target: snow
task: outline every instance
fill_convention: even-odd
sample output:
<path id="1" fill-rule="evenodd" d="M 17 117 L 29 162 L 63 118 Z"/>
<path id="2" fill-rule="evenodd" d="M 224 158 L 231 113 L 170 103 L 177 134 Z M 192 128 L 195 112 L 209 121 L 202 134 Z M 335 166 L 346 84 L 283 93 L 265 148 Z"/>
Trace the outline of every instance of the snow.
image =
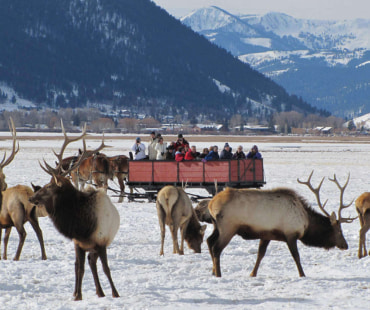
<path id="1" fill-rule="evenodd" d="M 202 243 L 202 254 L 195 254 L 186 247 L 184 256 L 172 255 L 172 243 L 168 227 L 167 230 L 163 257 L 159 256 L 160 244 L 160 233 L 155 205 L 146 201 L 117 203 L 118 198 L 108 192 L 119 211 L 121 219 L 120 229 L 108 251 L 108 258 L 114 282 L 121 297 L 113 300 L 108 282 L 99 265 L 99 275 L 107 298 L 97 298 L 92 276 L 87 263 L 82 287 L 83 301 L 73 302 L 74 272 L 74 250 L 73 243 L 58 233 L 49 218 L 40 218 L 40 225 L 43 232 L 48 259 L 42 262 L 38 241 L 29 223 L 25 224 L 27 235 L 20 261 L 0 260 L 0 303 L 2 309 L 224 309 L 360 309 L 368 309 L 370 301 L 369 257 L 359 260 L 357 256 L 359 221 L 343 225 L 343 231 L 350 248 L 346 252 L 336 249 L 328 250 L 308 247 L 298 242 L 302 265 L 307 278 L 299 278 L 297 269 L 285 243 L 281 242 L 271 242 L 256 278 L 248 277 L 255 263 L 258 244 L 256 240 L 246 241 L 236 236 L 225 249 L 221 257 L 222 279 L 211 276 L 212 265 L 206 242 Z M 363 192 L 369 190 L 368 180 L 370 144 L 342 143 L 334 138 L 327 143 L 311 142 L 293 143 L 258 143 L 259 148 L 263 155 L 267 189 L 279 186 L 285 186 L 295 189 L 317 208 L 314 196 L 307 187 L 297 183 L 297 178 L 306 179 L 313 169 L 312 184 L 317 187 L 322 177 L 326 177 L 321 190 L 322 201 L 329 199 L 326 207 L 329 212 L 338 210 L 339 191 L 335 184 L 327 179 L 335 174 L 342 186 L 350 172 L 350 181 L 344 196 L 344 202 L 349 203 Z M 13 162 L 4 169 L 9 186 L 32 183 L 43 185 L 49 181 L 49 176 L 39 168 L 38 161 L 44 159 L 51 164 L 56 159 L 51 150 L 60 148 L 61 140 L 47 139 L 39 140 L 36 135 L 28 140 L 20 140 L 20 150 Z M 105 149 L 108 155 L 127 154 L 133 142 L 123 135 L 121 139 L 113 139 L 106 134 L 105 143 L 113 147 Z M 18 235 L 13 228 L 9 243 L 8 256 L 13 258 L 18 242 Z M 229 144 L 235 149 L 241 143 L 246 151 L 252 146 L 247 137 L 241 137 L 238 141 Z M 214 141 L 211 135 L 207 143 L 194 142 L 189 135 L 188 140 L 199 148 L 213 144 L 224 145 Z M 10 139 L 2 140 L 1 155 L 12 146 Z M 87 140 L 87 148 L 98 147 L 100 140 L 91 138 Z M 351 207 L 342 213 L 346 216 L 356 216 L 355 207 Z M 74 153 L 80 145 L 76 143 L 69 148 L 66 156 Z M 205 238 L 211 234 L 213 225 L 208 225 Z M 187 190 L 193 193 L 208 194 L 202 190 Z M 110 187 L 118 186 L 111 182 Z"/>
<path id="2" fill-rule="evenodd" d="M 367 61 L 362 63 L 359 65 L 355 67 L 358 68 L 359 68 L 370 64 L 370 61 Z"/>
<path id="3" fill-rule="evenodd" d="M 358 129 L 362 129 L 360 128 L 362 127 L 366 129 L 370 128 L 370 113 L 368 113 L 353 119 L 354 124 L 355 124 Z M 348 123 L 349 122 L 345 123 L 348 124 Z"/>
<path id="4" fill-rule="evenodd" d="M 223 84 L 219 81 L 215 79 L 213 79 L 213 81 L 216 85 L 221 93 L 229 92 L 231 91 L 230 87 L 227 86 Z"/>
<path id="5" fill-rule="evenodd" d="M 248 63 L 252 66 L 257 66 L 262 64 L 265 62 L 282 61 L 289 60 L 291 56 L 299 56 L 303 58 L 304 57 L 309 54 L 309 50 L 298 50 L 296 51 L 269 51 L 258 53 L 252 53 L 238 56 L 239 60 Z"/>
<path id="6" fill-rule="evenodd" d="M 247 44 L 248 44 L 265 47 L 267 48 L 271 48 L 271 39 L 267 38 L 241 38 L 241 41 Z"/>
<path id="7" fill-rule="evenodd" d="M 23 107 L 30 108 L 36 108 L 36 105 L 32 102 L 26 99 L 19 97 L 17 93 L 14 90 L 14 89 L 1 82 L 0 83 L 0 93 L 4 94 L 8 97 L 5 101 L 0 104 L 0 110 L 13 111 Z M 11 102 L 13 98 L 13 96 L 16 100 L 16 104 Z"/>

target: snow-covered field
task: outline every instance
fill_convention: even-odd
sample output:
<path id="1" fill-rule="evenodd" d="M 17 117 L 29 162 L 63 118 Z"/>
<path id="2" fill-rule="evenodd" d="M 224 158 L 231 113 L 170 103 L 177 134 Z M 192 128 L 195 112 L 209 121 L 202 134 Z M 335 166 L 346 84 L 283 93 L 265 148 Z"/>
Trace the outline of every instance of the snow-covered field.
<path id="1" fill-rule="evenodd" d="M 172 241 L 167 227 L 164 257 L 159 257 L 160 234 L 155 204 L 146 202 L 115 203 L 119 200 L 110 193 L 121 217 L 121 226 L 112 245 L 108 249 L 108 257 L 113 279 L 121 297 L 113 300 L 108 282 L 99 265 L 99 273 L 106 298 L 96 297 L 92 276 L 87 263 L 83 285 L 83 301 L 74 302 L 72 296 L 74 285 L 74 244 L 58 233 L 48 218 L 40 218 L 40 226 L 43 231 L 48 259 L 42 262 L 39 244 L 31 226 L 26 224 L 27 235 L 20 261 L 0 260 L 0 309 L 231 309 L 370 309 L 370 258 L 358 259 L 357 254 L 359 221 L 342 225 L 350 249 L 346 251 L 310 248 L 298 242 L 301 259 L 306 278 L 300 278 L 294 262 L 285 243 L 281 242 L 271 242 L 256 278 L 248 277 L 255 263 L 258 241 L 246 241 L 236 236 L 224 251 L 221 258 L 222 279 L 211 276 L 212 265 L 206 242 L 202 243 L 202 254 L 195 254 L 186 247 L 184 256 L 172 255 Z M 314 195 L 304 186 L 297 183 L 297 178 L 306 179 L 314 168 L 313 184 L 317 185 L 322 177 L 326 177 L 321 193 L 322 201 L 328 198 L 327 209 L 336 211 L 339 201 L 339 192 L 335 184 L 326 179 L 336 174 L 342 185 L 350 172 L 350 181 L 344 196 L 346 204 L 363 192 L 370 189 L 369 180 L 370 163 L 369 158 L 370 144 L 313 143 L 299 144 L 283 143 L 260 143 L 259 147 L 263 155 L 267 187 L 287 186 L 295 189 L 316 206 Z M 37 140 L 36 136 L 32 140 L 20 141 L 20 150 L 12 164 L 4 169 L 9 186 L 32 183 L 43 185 L 49 181 L 49 176 L 39 168 L 38 160 L 46 159 L 50 164 L 56 160 L 50 149 L 59 149 L 62 140 Z M 133 140 L 110 140 L 108 136 L 105 143 L 114 146 L 106 150 L 107 155 L 127 154 Z M 14 257 L 19 236 L 13 229 L 9 243 L 8 258 Z M 11 146 L 10 140 L 4 140 L 0 149 L 0 156 Z M 88 140 L 88 147 L 92 148 L 101 142 L 97 140 Z M 357 215 L 353 206 L 343 214 L 353 216 Z M 247 148 L 251 147 L 250 143 L 229 143 L 235 149 L 238 144 L 243 144 Z M 213 227 L 208 224 L 205 239 L 211 234 Z M 195 143 L 199 149 L 212 143 L 212 136 L 208 144 Z M 71 145 L 70 154 L 74 153 L 79 145 Z M 201 189 L 190 192 L 205 194 Z M 244 136 L 241 141 L 249 141 Z"/>

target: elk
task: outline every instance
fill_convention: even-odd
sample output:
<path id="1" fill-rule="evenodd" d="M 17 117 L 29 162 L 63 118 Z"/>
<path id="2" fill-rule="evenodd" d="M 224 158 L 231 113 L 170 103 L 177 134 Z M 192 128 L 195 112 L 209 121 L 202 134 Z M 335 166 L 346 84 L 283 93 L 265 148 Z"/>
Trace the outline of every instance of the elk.
<path id="1" fill-rule="evenodd" d="M 300 184 L 306 184 L 316 196 L 320 208 L 325 215 L 320 214 L 310 207 L 306 200 L 299 195 L 292 189 L 280 188 L 270 190 L 248 189 L 234 189 L 228 188 L 214 197 L 209 204 L 209 210 L 214 223 L 214 230 L 207 241 L 213 264 L 213 274 L 221 278 L 220 257 L 222 251 L 230 241 L 234 235 L 238 235 L 247 240 L 260 239 L 256 263 L 250 275 L 255 278 L 262 259 L 271 240 L 282 241 L 286 242 L 297 267 L 300 277 L 305 276 L 300 260 L 297 244 L 297 240 L 301 240 L 306 245 L 329 249 L 336 246 L 340 249 L 348 249 L 348 245 L 342 233 L 341 223 L 350 222 L 354 219 L 341 217 L 341 210 L 348 207 L 343 204 L 343 193 L 348 183 L 349 177 L 345 185 L 341 187 L 336 178 L 330 180 L 336 183 L 341 191 L 341 202 L 338 213 L 338 220 L 334 212 L 330 216 L 326 211 L 320 201 L 319 192 L 324 178 L 316 189 L 310 184 L 313 171 L 306 182 L 298 180 Z"/>
<path id="2" fill-rule="evenodd" d="M 116 155 L 118 156 L 114 156 L 108 157 L 110 164 L 111 171 L 113 174 L 113 176 L 117 178 L 120 188 L 120 194 L 118 202 L 121 203 L 123 200 L 125 187 L 124 183 L 124 179 L 127 177 L 128 173 L 128 157 L 124 155 Z"/>
<path id="3" fill-rule="evenodd" d="M 0 213 L 0 227 L 5 228 L 3 260 L 7 260 L 7 246 L 12 227 L 15 226 L 19 235 L 19 243 L 14 260 L 18 261 L 20 257 L 24 242 L 27 234 L 24 228 L 24 223 L 29 222 L 34 230 L 40 243 L 42 261 L 47 259 L 44 244 L 43 235 L 38 221 L 38 217 L 43 217 L 47 216 L 46 211 L 42 205 L 38 208 L 28 200 L 32 195 L 33 197 L 34 191 L 30 187 L 22 185 L 17 185 L 7 189 L 2 194 L 2 207 Z M 1 229 L 0 231 L 0 241 L 1 239 Z"/>
<path id="4" fill-rule="evenodd" d="M 358 214 L 361 228 L 360 227 L 359 236 L 359 244 L 358 255 L 359 259 L 360 259 L 368 255 L 366 248 L 366 234 L 370 227 L 370 192 L 364 192 L 355 200 L 355 204 L 356 210 Z"/>
<path id="5" fill-rule="evenodd" d="M 19 150 L 19 143 L 17 147 L 16 136 L 16 131 L 13 120 L 10 117 L 9 128 L 12 135 L 12 152 L 8 158 L 6 158 L 6 152 L 0 164 L 0 203 L 0 243 L 1 241 L 2 229 L 5 228 L 3 259 L 7 260 L 7 246 L 12 227 L 15 226 L 19 235 L 19 242 L 16 254 L 14 260 L 19 260 L 23 245 L 26 238 L 26 232 L 24 228 L 24 223 L 29 221 L 36 233 L 40 244 L 42 259 L 45 261 L 46 257 L 42 232 L 39 226 L 38 219 L 39 216 L 45 216 L 42 209 L 36 210 L 35 206 L 28 201 L 28 198 L 33 195 L 33 190 L 29 187 L 22 185 L 18 185 L 7 189 L 7 185 L 5 181 L 5 176 L 3 172 L 3 168 L 11 163 Z"/>
<path id="6" fill-rule="evenodd" d="M 182 188 L 168 185 L 160 190 L 157 197 L 156 205 L 161 233 L 161 244 L 160 255 L 164 255 L 165 224 L 169 226 L 172 235 L 173 245 L 173 253 L 184 254 L 184 241 L 185 239 L 189 247 L 197 253 L 201 253 L 201 244 L 203 240 L 206 225 L 201 226 L 196 215 L 189 198 Z M 180 227 L 181 241 L 181 246 L 179 247 L 177 234 Z"/>
<path id="7" fill-rule="evenodd" d="M 97 259 L 100 258 L 103 268 L 111 287 L 113 297 L 120 297 L 114 285 L 108 264 L 107 253 L 106 249 L 112 242 L 119 228 L 120 222 L 120 217 L 118 212 L 103 189 L 95 189 L 90 187 L 85 191 L 80 191 L 73 186 L 69 180 L 65 176 L 72 170 L 77 168 L 85 158 L 105 147 L 104 142 L 95 151 L 86 151 L 85 141 L 83 140 L 84 150 L 78 161 L 67 170 L 61 169 L 61 164 L 54 169 L 44 161 L 44 166 L 40 164 L 41 168 L 46 172 L 51 175 L 51 181 L 35 193 L 29 200 L 36 205 L 43 204 L 56 228 L 60 233 L 74 242 L 76 259 L 75 264 L 75 285 L 74 294 L 75 300 L 82 300 L 82 294 L 81 288 L 84 272 L 85 258 L 86 252 L 89 252 L 88 256 L 88 260 L 94 279 L 96 290 L 96 294 L 100 297 L 105 296 L 100 284 L 97 269 Z M 62 122 L 62 128 L 65 139 L 59 154 L 53 153 L 59 158 L 58 162 L 61 163 L 63 154 L 68 144 L 82 138 L 86 133 L 86 125 L 80 137 L 72 139 L 67 137 Z"/>

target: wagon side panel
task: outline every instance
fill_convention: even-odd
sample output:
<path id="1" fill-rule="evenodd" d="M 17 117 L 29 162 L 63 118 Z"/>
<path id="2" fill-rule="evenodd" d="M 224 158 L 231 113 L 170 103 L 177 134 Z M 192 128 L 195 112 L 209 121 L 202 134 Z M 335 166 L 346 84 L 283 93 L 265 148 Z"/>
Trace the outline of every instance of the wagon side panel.
<path id="1" fill-rule="evenodd" d="M 152 182 L 153 177 L 152 175 L 153 171 L 152 162 L 148 161 L 129 161 L 129 172 L 128 181 L 132 183 L 133 182 L 141 182 L 139 183 L 146 182 Z"/>
<path id="2" fill-rule="evenodd" d="M 187 161 L 183 162 L 179 162 L 179 182 L 186 183 L 200 183 L 204 182 L 204 180 L 203 167 L 204 163 L 200 161 Z"/>
<path id="3" fill-rule="evenodd" d="M 154 169 L 153 174 L 154 182 L 157 183 L 174 183 L 178 182 L 178 167 L 177 162 L 171 161 L 154 161 L 153 164 Z"/>
<path id="4" fill-rule="evenodd" d="M 210 161 L 205 163 L 204 168 L 204 172 L 205 182 L 208 183 L 214 183 L 215 179 L 219 183 L 228 183 L 229 181 L 230 175 L 230 171 L 229 167 L 230 165 L 230 161 Z"/>

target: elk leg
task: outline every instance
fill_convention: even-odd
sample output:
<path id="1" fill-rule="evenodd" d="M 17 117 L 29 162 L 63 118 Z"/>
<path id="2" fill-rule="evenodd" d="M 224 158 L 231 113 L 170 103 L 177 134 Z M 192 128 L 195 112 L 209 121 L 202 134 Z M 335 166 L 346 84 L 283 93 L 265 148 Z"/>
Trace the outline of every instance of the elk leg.
<path id="1" fill-rule="evenodd" d="M 297 246 L 297 239 L 295 238 L 288 238 L 287 240 L 287 244 L 292 255 L 294 259 L 299 272 L 300 277 L 305 277 L 305 275 L 303 271 L 303 269 L 300 262 L 300 258 Z"/>
<path id="2" fill-rule="evenodd" d="M 4 248 L 3 259 L 6 260 L 7 260 L 7 247 L 11 231 L 12 227 L 9 227 L 5 229 L 4 242 Z M 1 229 L 0 231 L 0 241 L 1 239 Z"/>
<path id="3" fill-rule="evenodd" d="M 75 301 L 80 300 L 82 300 L 82 288 L 81 290 L 82 285 L 82 281 L 84 274 L 85 256 L 86 252 L 76 244 L 75 245 L 75 253 L 76 257 L 75 266 L 75 288 L 74 293 Z"/>
<path id="4" fill-rule="evenodd" d="M 270 240 L 265 240 L 261 239 L 259 245 L 257 259 L 254 267 L 253 270 L 250 275 L 252 277 L 256 277 L 259 266 L 266 252 L 268 246 L 270 242 Z"/>
<path id="5" fill-rule="evenodd" d="M 178 242 L 178 225 L 177 225 L 173 222 L 170 226 L 169 224 L 172 237 L 173 243 L 173 252 L 174 254 L 177 253 L 181 255 L 185 254 L 183 253 L 183 249 L 181 253 Z"/>
<path id="6" fill-rule="evenodd" d="M 214 275 L 216 274 L 215 269 L 214 256 L 213 247 L 219 236 L 219 232 L 214 222 L 214 229 L 212 233 L 207 239 L 207 243 L 208 247 L 212 260 L 213 266 L 212 270 L 212 274 Z"/>
<path id="7" fill-rule="evenodd" d="M 182 255 L 184 254 L 184 245 L 185 237 L 188 225 L 190 220 L 184 223 L 183 224 L 180 229 L 181 237 L 181 241 L 180 250 L 179 254 Z"/>
<path id="8" fill-rule="evenodd" d="M 39 225 L 39 223 L 34 211 L 35 211 L 34 209 L 30 217 L 29 221 L 35 232 L 39 241 L 41 249 L 42 260 L 46 260 L 47 258 L 44 245 L 43 235 Z"/>
<path id="9" fill-rule="evenodd" d="M 366 234 L 367 232 L 370 228 L 370 213 L 365 213 L 363 217 L 360 217 L 361 221 L 360 219 L 361 229 L 360 228 L 359 246 L 359 250 L 358 257 L 361 258 L 367 256 L 366 243 Z"/>
<path id="10" fill-rule="evenodd" d="M 157 202 L 157 204 L 156 204 L 158 216 L 160 229 L 161 231 L 161 243 L 160 256 L 164 255 L 164 249 L 165 231 L 165 219 L 166 215 L 161 205 Z"/>
<path id="11" fill-rule="evenodd" d="M 96 290 L 96 294 L 100 297 L 104 297 L 105 295 L 101 287 L 99 279 L 97 269 L 97 265 L 96 267 L 98 257 L 98 253 L 94 252 L 90 252 L 88 255 L 88 260 L 93 276 L 95 284 Z"/>
<path id="12" fill-rule="evenodd" d="M 14 256 L 14 261 L 18 261 L 20 257 L 20 256 L 24 243 L 27 234 L 23 226 L 23 224 L 17 224 L 16 227 L 17 231 L 19 235 L 19 242 L 15 257 Z"/>
<path id="13" fill-rule="evenodd" d="M 119 297 L 119 295 L 114 285 L 111 275 L 110 269 L 108 265 L 107 253 L 106 252 L 106 247 L 102 247 L 98 249 L 98 254 L 100 258 L 102 264 L 103 270 L 107 277 L 109 282 L 112 289 L 112 297 Z"/>
<path id="14" fill-rule="evenodd" d="M 227 245 L 235 234 L 235 232 L 233 231 L 222 231 L 222 235 L 218 230 L 218 234 L 217 239 L 215 237 L 211 250 L 213 253 L 213 274 L 217 277 L 221 277 L 220 256 L 223 250 Z"/>

